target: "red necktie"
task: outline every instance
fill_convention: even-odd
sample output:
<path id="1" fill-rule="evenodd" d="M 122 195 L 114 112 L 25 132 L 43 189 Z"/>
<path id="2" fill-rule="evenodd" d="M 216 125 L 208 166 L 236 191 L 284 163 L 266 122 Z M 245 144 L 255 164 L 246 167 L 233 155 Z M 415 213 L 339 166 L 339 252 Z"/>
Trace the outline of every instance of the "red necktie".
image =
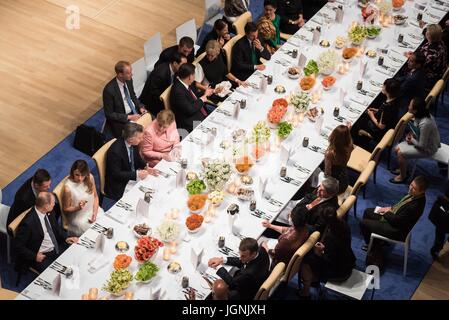
<path id="1" fill-rule="evenodd" d="M 191 89 L 190 90 L 190 86 L 188 90 L 192 97 L 195 101 L 198 99 Z M 203 106 L 200 110 L 202 114 L 206 117 L 208 116 L 208 115 L 205 109 L 204 108 Z"/>
<path id="2" fill-rule="evenodd" d="M 319 197 L 318 196 L 315 200 L 306 206 L 308 210 L 312 209 L 315 206 L 321 201 L 321 198 Z"/>

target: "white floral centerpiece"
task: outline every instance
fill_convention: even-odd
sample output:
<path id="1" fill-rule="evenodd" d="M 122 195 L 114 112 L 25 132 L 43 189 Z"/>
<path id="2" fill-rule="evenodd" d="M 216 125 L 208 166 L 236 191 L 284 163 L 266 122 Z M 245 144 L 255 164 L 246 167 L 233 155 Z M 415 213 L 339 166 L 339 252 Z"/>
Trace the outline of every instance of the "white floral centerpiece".
<path id="1" fill-rule="evenodd" d="M 293 93 L 290 98 L 290 102 L 294 107 L 296 112 L 298 113 L 302 113 L 306 112 L 311 101 L 311 98 L 309 94 L 304 92 L 300 92 L 302 93 Z"/>
<path id="2" fill-rule="evenodd" d="M 378 0 L 378 2 L 376 3 L 378 10 L 379 8 L 380 13 L 384 15 L 388 15 L 391 11 L 393 7 L 392 4 L 391 0 Z"/>
<path id="3" fill-rule="evenodd" d="M 172 220 L 166 220 L 158 227 L 157 228 L 157 232 L 159 235 L 160 239 L 164 242 L 166 242 L 175 241 L 178 237 L 180 233 L 180 225 L 176 222 Z"/>
<path id="4" fill-rule="evenodd" d="M 329 75 L 333 73 L 340 62 L 341 60 L 341 55 L 340 55 L 334 50 L 327 50 L 319 55 L 317 62 L 320 72 L 325 75 Z"/>
<path id="5" fill-rule="evenodd" d="M 231 167 L 228 163 L 218 160 L 213 160 L 206 166 L 204 176 L 205 174 L 205 179 L 208 186 L 211 191 L 222 190 L 229 179 L 231 175 Z"/>

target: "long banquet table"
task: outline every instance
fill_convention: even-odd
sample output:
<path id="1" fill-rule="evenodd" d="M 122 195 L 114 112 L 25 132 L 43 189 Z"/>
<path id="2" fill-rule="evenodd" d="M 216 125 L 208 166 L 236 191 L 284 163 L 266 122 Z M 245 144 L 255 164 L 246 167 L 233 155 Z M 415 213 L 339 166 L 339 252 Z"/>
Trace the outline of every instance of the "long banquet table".
<path id="1" fill-rule="evenodd" d="M 160 269 L 157 276 L 147 284 L 140 284 L 133 281 L 127 290 L 134 292 L 134 299 L 154 299 L 153 293 L 159 291 L 161 299 L 185 299 L 181 284 L 181 277 L 189 276 L 191 286 L 197 290 L 199 299 L 206 297 L 210 290 L 205 280 L 192 264 L 192 250 L 203 251 L 201 263 L 203 272 L 209 258 L 222 255 L 218 250 L 217 241 L 220 236 L 225 236 L 226 245 L 238 254 L 238 245 L 242 237 L 260 238 L 265 228 L 261 224 L 261 219 L 250 214 L 248 203 L 228 194 L 210 223 L 204 223 L 198 233 L 192 234 L 185 231 L 185 218 L 190 214 L 186 204 L 188 196 L 186 188 L 176 188 L 176 178 L 173 172 L 181 170 L 179 163 L 162 161 L 156 168 L 170 174 L 170 177 L 150 177 L 138 183 L 121 198 L 135 209 L 138 202 L 144 195 L 140 186 L 157 189 L 151 202 L 148 218 L 138 218 L 134 212 L 127 211 L 115 205 L 96 221 L 103 226 L 114 228 L 114 238 L 105 240 L 103 255 L 106 264 L 91 273 L 88 264 L 100 254 L 81 245 L 71 245 L 56 261 L 65 266 L 71 266 L 75 271 L 71 280 L 61 276 L 61 289 L 59 294 L 44 288 L 34 280 L 16 299 L 79 299 L 92 288 L 98 288 L 100 298 L 110 295 L 101 289 L 109 278 L 117 252 L 114 247 L 118 241 L 125 241 L 131 246 L 127 254 L 133 257 L 129 270 L 134 274 L 140 268 L 134 257 L 134 247 L 137 239 L 131 228 L 138 222 L 144 221 L 153 229 L 153 236 L 158 237 L 156 230 L 171 209 L 178 209 L 180 214 L 177 220 L 183 230 L 174 253 L 169 262 L 162 259 L 162 247 L 153 261 Z M 406 1 L 402 10 L 392 14 L 402 14 L 409 17 L 405 25 L 397 26 L 393 24 L 383 28 L 380 35 L 374 40 L 366 39 L 363 45 L 366 50 L 377 50 L 377 58 L 370 58 L 364 54 L 352 60 L 347 74 L 334 73 L 337 79 L 335 86 L 329 91 L 323 91 L 320 82 L 323 76 L 319 76 L 313 91 L 321 91 L 322 96 L 316 106 L 324 109 L 324 121 L 320 129 L 306 118 L 298 124 L 288 138 L 280 144 L 275 138 L 275 130 L 271 130 L 271 152 L 257 162 L 250 172 L 254 180 L 252 187 L 256 193 L 257 208 L 271 216 L 272 222 L 286 206 L 294 194 L 322 162 L 324 154 L 302 147 L 302 141 L 305 136 L 309 137 L 309 146 L 318 146 L 324 150 L 327 146 L 326 134 L 343 122 L 355 122 L 375 98 L 357 94 L 356 82 L 362 78 L 364 84 L 363 88 L 377 95 L 384 80 L 393 76 L 406 61 L 404 52 L 416 50 L 424 39 L 416 21 L 418 11 L 414 6 L 416 1 Z M 238 119 L 215 111 L 182 142 L 182 157 L 188 159 L 188 171 L 201 172 L 201 158 L 229 159 L 232 149 L 224 150 L 219 145 L 224 139 L 232 142 L 231 133 L 237 129 L 245 129 L 249 135 L 253 127 L 259 121 L 264 121 L 274 99 L 286 97 L 292 92 L 299 92 L 298 80 L 289 79 L 286 72 L 289 66 L 297 65 L 298 58 L 293 59 L 287 52 L 296 49 L 310 59 L 316 60 L 321 52 L 332 49 L 341 54 L 333 45 L 337 36 L 347 36 L 348 27 L 355 21 L 362 23 L 361 13 L 356 1 L 345 1 L 343 22 L 339 25 L 332 19 L 326 21 L 326 16 L 335 17 L 334 7 L 341 3 L 337 1 L 326 5 L 277 51 L 266 64 L 263 75 L 273 75 L 274 80 L 264 93 L 256 88 L 263 76 L 258 70 L 247 80 L 257 86 L 244 89 L 240 88 L 233 92 L 218 108 L 232 113 L 235 100 L 247 99 L 247 107 L 239 112 Z M 449 8 L 449 0 L 445 0 L 447 7 L 442 6 L 436 7 L 431 0 L 423 13 L 423 20 L 429 23 L 438 23 L 445 15 Z M 280 181 L 279 170 L 285 159 L 281 154 L 281 146 L 291 150 L 290 160 L 287 165 L 287 175 L 300 182 L 300 186 Z M 328 48 L 311 44 L 312 34 L 309 29 L 319 25 L 322 29 L 321 38 L 329 41 L 332 46 Z M 268 178 L 267 192 L 282 205 L 272 205 L 259 195 L 259 177 Z M 237 203 L 241 209 L 231 234 L 226 209 L 230 203 Z M 376 65 L 381 49 L 388 49 L 384 63 L 396 71 L 390 74 Z M 58 273 L 49 267 L 38 278 L 53 284 Z M 218 136 L 210 143 L 205 145 L 205 134 L 202 129 L 216 127 Z M 167 264 L 172 261 L 178 261 L 183 269 L 179 274 L 168 273 Z M 90 228 L 80 237 L 95 240 L 99 233 Z M 404 34 L 404 40 L 412 46 L 408 48 L 401 47 L 397 40 L 399 33 Z M 278 94 L 273 90 L 280 83 L 286 88 L 286 94 Z M 366 72 L 361 76 L 360 61 L 367 62 Z M 340 118 L 334 118 L 333 111 L 336 106 L 340 106 Z M 307 168 L 309 173 L 297 170 L 294 164 Z M 215 277 L 215 270 L 207 268 L 206 273 Z M 348 107 L 342 107 L 342 97 Z M 293 112 L 293 107 L 289 105 L 289 114 Z"/>

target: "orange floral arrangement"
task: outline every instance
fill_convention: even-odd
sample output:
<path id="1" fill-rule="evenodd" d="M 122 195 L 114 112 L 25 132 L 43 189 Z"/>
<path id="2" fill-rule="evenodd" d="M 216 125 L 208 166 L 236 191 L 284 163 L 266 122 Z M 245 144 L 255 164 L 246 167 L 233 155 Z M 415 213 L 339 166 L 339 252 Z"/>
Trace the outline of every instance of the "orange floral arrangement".
<path id="1" fill-rule="evenodd" d="M 354 57 L 357 54 L 358 50 L 357 48 L 351 47 L 349 48 L 347 48 L 343 49 L 342 55 L 344 59 L 350 59 Z"/>
<path id="2" fill-rule="evenodd" d="M 137 245 L 135 247 L 135 257 L 137 261 L 142 262 L 147 261 L 156 253 L 159 248 L 165 246 L 162 242 L 157 239 L 152 237 L 144 236 L 137 241 Z"/>
<path id="3" fill-rule="evenodd" d="M 288 106 L 288 103 L 286 99 L 282 98 L 278 98 L 280 99 L 275 99 L 272 104 L 272 106 L 280 105 L 281 106 L 285 108 L 289 107 Z"/>
<path id="4" fill-rule="evenodd" d="M 192 214 L 188 216 L 186 220 L 186 225 L 189 230 L 195 230 L 199 228 L 202 224 L 204 219 L 202 215 L 196 214 Z"/>
<path id="5" fill-rule="evenodd" d="M 249 156 L 243 156 L 242 158 L 238 159 L 235 166 L 237 171 L 240 173 L 244 173 L 250 170 L 250 169 L 253 165 L 253 163 Z"/>
<path id="6" fill-rule="evenodd" d="M 308 76 L 301 79 L 300 84 L 301 89 L 305 91 L 309 90 L 315 85 L 316 81 L 314 77 Z"/>
<path id="7" fill-rule="evenodd" d="M 336 81 L 336 78 L 332 76 L 329 76 L 325 77 L 322 81 L 322 85 L 327 88 L 328 88 L 334 85 Z"/>
<path id="8" fill-rule="evenodd" d="M 287 108 L 282 106 L 283 105 L 273 105 L 271 109 L 269 110 L 268 114 L 268 118 L 269 122 L 276 124 L 277 124 L 281 121 L 287 110 Z"/>
<path id="9" fill-rule="evenodd" d="M 133 259 L 129 256 L 125 254 L 120 254 L 116 256 L 113 265 L 115 270 L 127 268 L 130 264 L 132 260 Z"/>
<path id="10" fill-rule="evenodd" d="M 193 195 L 189 197 L 188 202 L 187 204 L 190 211 L 196 211 L 202 209 L 205 205 L 208 195 L 206 194 L 202 194 L 200 195 Z"/>
<path id="11" fill-rule="evenodd" d="M 403 6 L 405 1 L 403 0 L 392 0 L 392 6 L 395 8 L 399 8 Z"/>

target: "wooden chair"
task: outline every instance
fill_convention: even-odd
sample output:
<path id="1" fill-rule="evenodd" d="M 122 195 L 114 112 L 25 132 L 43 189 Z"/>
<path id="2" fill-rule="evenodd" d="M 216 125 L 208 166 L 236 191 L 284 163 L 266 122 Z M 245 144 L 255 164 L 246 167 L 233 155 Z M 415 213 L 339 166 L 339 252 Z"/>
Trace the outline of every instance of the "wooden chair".
<path id="1" fill-rule="evenodd" d="M 60 204 L 62 221 L 62 225 L 65 230 L 67 230 L 68 226 L 67 216 L 63 210 L 63 198 L 64 186 L 68 178 L 68 176 L 67 176 L 54 188 L 53 192 L 56 196 L 59 203 Z"/>
<path id="2" fill-rule="evenodd" d="M 247 11 L 238 17 L 236 21 L 233 24 L 233 26 L 237 33 L 237 35 L 245 35 L 245 27 L 248 22 L 252 21 L 252 16 L 250 11 Z"/>
<path id="3" fill-rule="evenodd" d="M 279 262 L 272 271 L 270 275 L 264 282 L 256 294 L 254 300 L 268 300 L 279 284 L 282 276 L 283 276 L 285 269 L 285 263 L 281 262 Z"/>
<path id="4" fill-rule="evenodd" d="M 144 130 L 153 120 L 151 114 L 147 112 L 139 118 L 136 122 L 144 127 Z"/>
<path id="5" fill-rule="evenodd" d="M 349 197 L 344 200 L 344 201 L 337 210 L 337 217 L 340 219 L 345 219 L 347 214 L 354 205 L 356 203 L 357 197 L 356 195 L 350 195 Z"/>
<path id="6" fill-rule="evenodd" d="M 289 283 L 294 275 L 298 274 L 302 260 L 307 253 L 313 248 L 318 241 L 320 237 L 320 232 L 316 231 L 311 234 L 307 241 L 298 249 L 290 260 L 287 266 L 285 273 L 282 278 L 280 282 Z"/>
<path id="7" fill-rule="evenodd" d="M 286 41 L 291 37 L 293 36 L 291 34 L 287 34 L 287 33 L 280 32 L 280 37 L 281 39 Z"/>
<path id="8" fill-rule="evenodd" d="M 9 214 L 10 208 L 9 206 L 2 204 L 1 203 L 1 189 L 0 192 L 0 233 L 4 234 L 6 238 L 7 254 L 7 264 L 11 263 L 11 241 L 10 237 L 8 233 L 7 219 Z"/>
<path id="9" fill-rule="evenodd" d="M 394 131 L 395 130 L 391 129 L 386 132 L 384 136 L 375 148 L 372 153 L 371 153 L 360 147 L 356 146 L 355 147 L 351 154 L 351 156 L 348 162 L 348 168 L 359 173 L 363 172 L 368 165 L 369 162 L 373 160 L 377 164 L 379 161 L 383 151 L 387 146 L 393 139 L 394 135 Z M 376 169 L 374 175 L 374 182 L 376 185 Z"/>
<path id="10" fill-rule="evenodd" d="M 387 167 L 388 171 L 390 169 L 391 159 L 392 148 L 397 145 L 402 138 L 404 134 L 405 129 L 408 123 L 408 122 L 412 120 L 414 116 L 412 113 L 407 112 L 398 122 L 395 127 L 394 131 L 393 138 L 390 143 L 387 144 L 388 152 Z"/>
<path id="11" fill-rule="evenodd" d="M 436 115 L 438 106 L 438 102 L 440 94 L 442 93 L 445 85 L 445 81 L 443 79 L 439 79 L 435 84 L 427 96 L 425 100 L 427 109 L 434 107 L 435 111 L 435 115 Z"/>
<path id="12" fill-rule="evenodd" d="M 232 59 L 232 49 L 235 43 L 245 35 L 237 35 L 232 38 L 223 46 L 223 50 L 225 51 L 228 70 L 229 73 L 231 71 Z"/>
<path id="13" fill-rule="evenodd" d="M 170 102 L 170 96 L 172 85 L 170 85 L 160 96 L 160 100 L 163 102 L 164 106 L 164 108 L 169 110 L 171 109 Z"/>
<path id="14" fill-rule="evenodd" d="M 14 237 L 15 237 L 16 233 L 18 227 L 22 221 L 31 210 L 31 208 L 29 208 L 16 217 L 8 226 L 9 231 L 10 230 Z"/>
<path id="15" fill-rule="evenodd" d="M 204 52 L 197 57 L 196 58 L 193 62 L 194 65 L 200 64 L 198 63 L 206 56 L 206 52 Z"/>
<path id="16" fill-rule="evenodd" d="M 101 147 L 92 157 L 96 164 L 100 180 L 100 194 L 103 196 L 107 196 L 104 191 L 105 184 L 106 164 L 106 160 L 107 152 L 110 147 L 116 140 L 115 138 L 114 138 Z"/>

